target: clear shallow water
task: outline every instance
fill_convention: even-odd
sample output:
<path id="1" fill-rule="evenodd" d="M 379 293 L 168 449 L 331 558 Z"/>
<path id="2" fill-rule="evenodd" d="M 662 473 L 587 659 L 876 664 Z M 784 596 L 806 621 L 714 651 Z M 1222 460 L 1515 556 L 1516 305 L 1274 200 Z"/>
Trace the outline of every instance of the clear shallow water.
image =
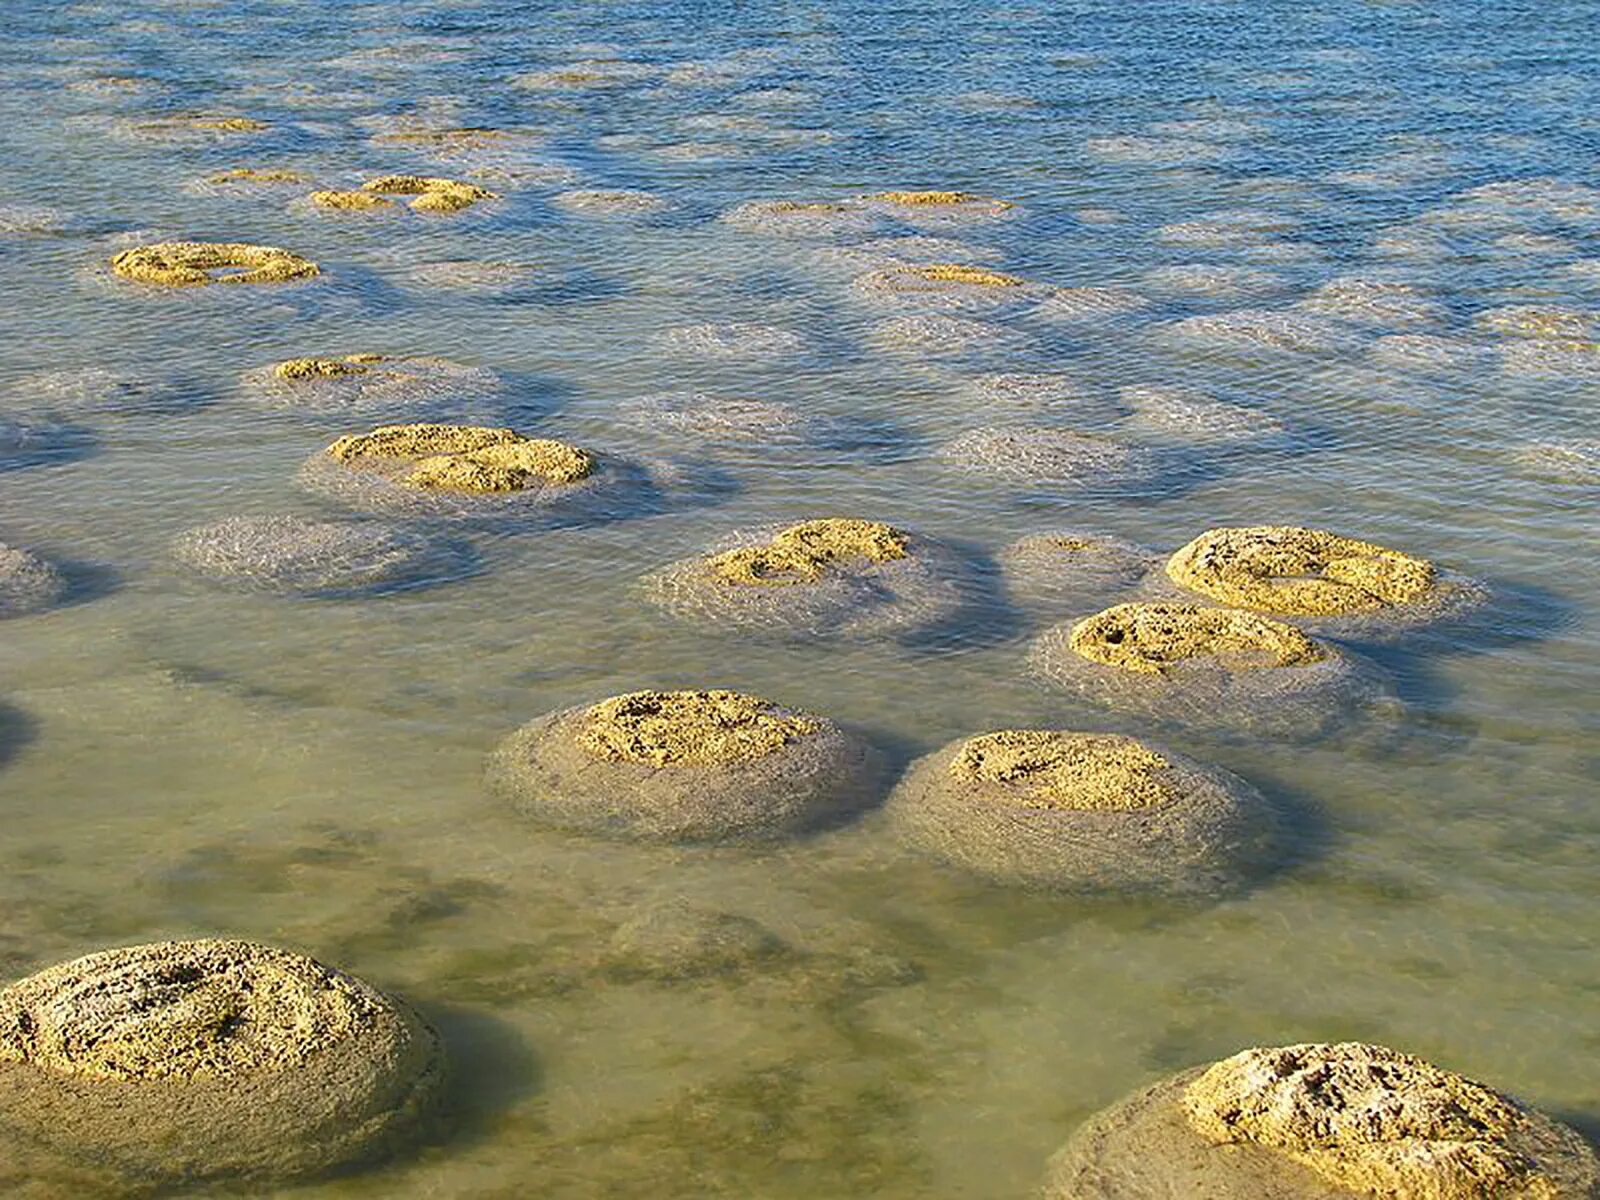
<path id="1" fill-rule="evenodd" d="M 84 566 L 80 602 L 0 628 L 0 967 L 7 978 L 100 946 L 211 932 L 265 938 L 303 949 L 410 997 L 444 1029 L 460 1067 L 451 1134 L 402 1165 L 296 1191 L 309 1196 L 1025 1196 L 1078 1120 L 1143 1081 L 1251 1044 L 1356 1037 L 1402 1046 L 1501 1085 L 1592 1130 L 1600 1123 L 1594 703 L 1600 661 L 1593 481 L 1531 474 L 1516 457 L 1526 444 L 1595 437 L 1600 370 L 1578 358 L 1538 375 L 1477 315 L 1511 303 L 1597 309 L 1598 197 L 1510 207 L 1466 196 L 1483 185 L 1543 178 L 1596 187 L 1594 6 L 1201 5 L 977 9 L 833 5 L 724 15 L 689 4 L 522 12 L 510 4 L 22 4 L 0 36 L 0 208 L 56 210 L 47 231 L 0 234 L 0 389 L 41 370 L 109 365 L 175 383 L 192 406 L 177 416 L 83 417 L 99 445 L 76 461 L 0 471 L 0 537 Z M 1197 910 L 1016 896 L 896 854 L 869 821 L 777 852 L 673 851 L 587 842 L 532 832 L 481 794 L 482 759 L 509 729 L 546 710 L 639 686 L 727 685 L 770 694 L 854 724 L 903 759 L 1002 725 L 1139 728 L 1037 689 L 1022 664 L 1037 618 L 1000 611 L 952 647 L 771 646 L 704 634 L 671 622 L 640 599 L 638 578 L 733 529 L 825 512 L 878 516 L 989 554 L 1021 534 L 1068 525 L 1171 548 L 1222 522 L 1320 523 L 1417 552 L 1490 583 L 1496 602 L 1471 626 L 1369 652 L 1394 674 L 1405 718 L 1308 747 L 1164 732 L 1168 744 L 1243 774 L 1284 805 L 1299 830 L 1292 862 L 1248 895 Z M 503 420 L 615 452 L 689 462 L 688 495 L 668 514 L 579 530 L 475 533 L 479 572 L 446 586 L 361 600 L 294 601 L 202 587 L 167 558 L 176 532 L 235 513 L 335 512 L 297 489 L 297 464 L 343 426 L 253 404 L 239 376 L 283 356 L 361 351 L 442 355 L 504 376 Z M 1300 435 L 1276 449 L 1182 448 L 1163 486 L 1128 495 L 1029 495 L 949 471 L 931 451 L 968 428 L 1014 419 L 975 402 L 968 381 L 994 370 L 1059 370 L 1099 403 L 1089 428 L 1137 433 L 1105 415 L 1125 386 L 1187 386 L 1270 413 Z M 1150 305 L 1089 323 L 996 313 L 1021 341 L 949 358 L 884 351 L 870 327 L 899 313 L 854 296 L 833 244 L 923 232 L 962 240 L 980 260 L 1042 283 L 1129 288 Z M 796 948 L 781 966 L 673 984 L 616 978 L 603 947 L 630 914 L 678 895 L 764 922 Z M 228 166 L 291 167 L 335 185 L 391 169 L 482 174 L 504 200 L 448 219 L 307 213 L 285 201 L 196 195 L 185 184 Z M 778 400 L 875 429 L 872 446 L 808 456 L 704 446 L 614 415 L 636 397 L 689 388 Z M 1334 322 L 1329 353 L 1239 353 L 1168 331 L 1173 321 L 1246 307 L 1283 310 L 1351 274 L 1416 285 L 1441 307 L 1425 321 Z M 95 274 L 128 230 L 284 244 L 323 264 L 314 285 L 146 296 Z M 761 238 L 714 219 L 746 199 L 833 199 L 890 187 L 961 187 L 1017 202 L 1007 220 L 814 239 Z M 795 361 L 702 360 L 667 353 L 656 334 L 702 321 L 754 321 L 804 333 L 812 349 Z M 370 137 L 417 122 L 527 129 L 537 137 L 490 162 L 430 163 Z M 446 258 L 530 261 L 546 285 L 498 295 L 418 287 L 412 268 Z M 124 123 L 194 109 L 259 117 L 268 133 L 168 143 L 127 135 Z M 644 64 L 641 79 L 607 90 L 528 90 L 510 79 L 591 57 Z M 1162 269 L 1199 263 L 1271 272 L 1266 298 L 1175 293 Z M 551 203 L 567 187 L 651 189 L 670 205 L 649 219 L 594 218 Z M 1401 332 L 1459 339 L 1464 361 L 1418 370 L 1372 347 Z M 1243 245 L 1169 227 L 1249 211 Z M 6 391 L 7 413 L 44 404 L 26 389 Z"/>

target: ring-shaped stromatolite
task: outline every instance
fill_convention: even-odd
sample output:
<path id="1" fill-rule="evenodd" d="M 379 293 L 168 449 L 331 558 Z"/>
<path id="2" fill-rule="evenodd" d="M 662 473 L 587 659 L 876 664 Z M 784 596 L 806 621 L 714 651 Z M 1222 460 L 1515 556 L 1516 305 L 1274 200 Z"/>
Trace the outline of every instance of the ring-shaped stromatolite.
<path id="1" fill-rule="evenodd" d="M 1118 604 L 1086 618 L 1049 629 L 1034 643 L 1029 660 L 1034 672 L 1051 685 L 1114 709 L 1193 726 L 1283 736 L 1310 737 L 1329 731 L 1359 708 L 1375 707 L 1391 695 L 1376 668 L 1294 626 L 1261 615 L 1220 607 L 1157 602 Z"/>
<path id="2" fill-rule="evenodd" d="M 421 423 L 379 427 L 366 433 L 343 436 L 305 462 L 300 479 L 310 489 L 360 509 L 402 515 L 466 518 L 544 514 L 554 516 L 600 509 L 619 491 L 649 487 L 643 472 L 630 465 L 559 440 L 527 437 L 509 428 Z"/>
<path id="3" fill-rule="evenodd" d="M 1052 1160 L 1045 1200 L 1167 1200 L 1172 1197 L 1207 1197 L 1216 1200 L 1349 1200 L 1354 1197 L 1389 1197 L 1395 1200 L 1591 1200 L 1600 1194 L 1600 1160 L 1578 1132 L 1483 1084 L 1390 1048 L 1362 1043 L 1308 1044 L 1253 1049 L 1150 1085 L 1089 1119 Z"/>
<path id="4" fill-rule="evenodd" d="M 168 1194 L 174 1188 L 232 1181 L 287 1181 L 378 1157 L 400 1147 L 432 1106 L 444 1072 L 443 1052 L 437 1035 L 406 1006 L 360 981 L 299 954 L 245 941 L 196 940 L 163 942 L 96 953 L 47 969 L 0 990 L 0 1147 L 42 1159 L 42 1170 L 95 1179 L 111 1191 Z"/>
<path id="5" fill-rule="evenodd" d="M 955 552 L 938 542 L 882 522 L 851 518 L 821 518 L 783 527 L 767 527 L 738 534 L 703 555 L 677 562 L 645 580 L 647 594 L 675 618 L 711 627 L 783 636 L 864 639 L 880 636 L 911 636 L 951 621 L 972 598 L 970 573 Z"/>
<path id="6" fill-rule="evenodd" d="M 913 764 L 889 798 L 885 811 L 898 837 L 912 847 L 997 882 L 1051 890 L 1157 893 L 1178 896 L 1212 896 L 1238 886 L 1264 857 L 1273 828 L 1272 814 L 1256 790 L 1226 772 L 1117 734 L 1027 729 L 1001 731 L 955 741 Z"/>
<path id="7" fill-rule="evenodd" d="M 448 178 L 411 175 L 387 175 L 370 180 L 362 185 L 361 193 L 370 196 L 412 196 L 409 206 L 414 211 L 426 213 L 453 213 L 483 201 L 497 198 L 497 194 L 473 184 Z M 334 207 L 352 207 L 352 204 L 335 204 Z M 332 195 L 348 195 L 348 193 L 332 193 Z"/>
<path id="8" fill-rule="evenodd" d="M 1316 625 L 1349 633 L 1374 632 L 1424 624 L 1468 609 L 1485 596 L 1481 586 L 1440 571 L 1432 562 L 1387 547 L 1314 528 L 1287 526 L 1223 527 L 1207 531 L 1173 554 L 1164 568 L 1169 579 L 1181 587 L 1232 606 L 1285 617 L 1314 618 Z"/>
<path id="9" fill-rule="evenodd" d="M 538 823 L 574 832 L 651 841 L 706 843 L 769 841 L 827 826 L 872 801 L 879 778 L 878 756 L 868 745 L 826 719 L 733 690 L 636 692 L 542 716 L 511 735 L 492 758 L 487 777 L 489 790 Z"/>
<path id="10" fill-rule="evenodd" d="M 120 252 L 111 259 L 111 269 L 117 275 L 136 282 L 167 286 L 200 286 L 212 284 L 277 283 L 313 278 L 321 272 L 317 264 L 282 248 L 241 243 L 165 242 L 134 247 Z"/>
<path id="11" fill-rule="evenodd" d="M 311 596 L 346 596 L 439 582 L 461 571 L 460 555 L 453 548 L 414 532 L 373 521 L 314 521 L 288 515 L 234 517 L 188 530 L 173 541 L 173 556 L 195 571 L 217 581 L 255 590 Z"/>
<path id="12" fill-rule="evenodd" d="M 31 551 L 0 543 L 0 618 L 28 615 L 49 609 L 61 602 L 68 590 L 68 581 L 57 567 Z"/>

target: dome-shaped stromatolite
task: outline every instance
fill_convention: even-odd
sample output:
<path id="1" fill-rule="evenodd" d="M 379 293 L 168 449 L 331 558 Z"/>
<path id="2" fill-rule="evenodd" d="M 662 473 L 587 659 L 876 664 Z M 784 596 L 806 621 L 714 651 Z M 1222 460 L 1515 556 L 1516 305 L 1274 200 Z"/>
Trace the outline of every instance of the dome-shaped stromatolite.
<path id="1" fill-rule="evenodd" d="M 241 243 L 167 242 L 135 247 L 120 252 L 111 260 L 111 269 L 117 275 L 136 282 L 167 286 L 193 286 L 213 284 L 276 283 L 307 279 L 320 274 L 317 264 L 282 248 Z"/>
<path id="2" fill-rule="evenodd" d="M 1034 644 L 1029 660 L 1034 671 L 1052 685 L 1112 708 L 1191 725 L 1285 736 L 1309 736 L 1328 731 L 1358 707 L 1372 706 L 1389 696 L 1380 674 L 1373 667 L 1295 627 L 1266 617 L 1226 608 L 1170 603 L 1124 603 L 1046 632 Z"/>
<path id="3" fill-rule="evenodd" d="M 20 616 L 47 610 L 61 601 L 68 589 L 67 581 L 58 568 L 32 552 L 0 543 L 0 618 Z"/>
<path id="4" fill-rule="evenodd" d="M 1007 589 L 1017 602 L 1061 612 L 1084 611 L 1106 604 L 1117 594 L 1134 588 L 1159 560 L 1152 551 L 1124 539 L 1077 531 L 1063 531 L 1028 535 L 1009 544 L 996 555 Z"/>
<path id="5" fill-rule="evenodd" d="M 1430 561 L 1379 545 L 1312 528 L 1283 526 L 1213 528 L 1173 554 L 1164 569 L 1171 582 L 1229 605 L 1294 618 L 1317 618 L 1315 624 L 1348 633 L 1373 633 L 1427 623 L 1471 607 L 1485 595 L 1478 584 L 1442 573 Z"/>
<path id="6" fill-rule="evenodd" d="M 557 828 L 608 836 L 671 842 L 727 842 L 771 840 L 825 826 L 870 801 L 879 776 L 877 756 L 867 745 L 828 720 L 737 691 L 634 692 L 540 717 L 513 734 L 495 754 L 488 772 L 489 788 L 527 817 Z"/>
<path id="7" fill-rule="evenodd" d="M 820 636 L 850 638 L 916 634 L 952 620 L 973 596 L 969 569 L 951 549 L 929 539 L 882 522 L 849 518 L 824 518 L 743 533 L 701 556 L 681 561 L 646 579 L 648 595 L 676 618 L 717 627 L 766 632 L 781 636 Z"/>
<path id="8" fill-rule="evenodd" d="M 197 572 L 222 582 L 269 592 L 318 596 L 352 595 L 442 581 L 461 572 L 465 564 L 461 550 L 418 534 L 378 522 L 357 521 L 327 522 L 280 515 L 230 518 L 183 532 L 173 543 L 173 556 Z"/>
<path id="9" fill-rule="evenodd" d="M 1578 1133 L 1492 1089 L 1406 1054 L 1375 1045 L 1344 1043 L 1250 1049 L 1206 1068 L 1191 1069 L 1140 1091 L 1090 1119 L 1054 1158 L 1044 1195 L 1049 1200 L 1159 1200 L 1189 1196 L 1231 1200 L 1339 1200 L 1352 1197 L 1390 1197 L 1396 1200 L 1591 1200 L 1600 1195 L 1600 1161 Z"/>
<path id="10" fill-rule="evenodd" d="M 1270 811 L 1255 790 L 1226 772 L 1121 735 L 1045 730 L 1008 730 L 956 741 L 914 764 L 887 801 L 886 811 L 900 838 L 916 848 L 999 882 L 1070 891 L 1147 891 L 1178 895 L 1212 895 L 1236 885 L 1263 856 L 1273 826 Z"/>
<path id="11" fill-rule="evenodd" d="M 309 488 L 361 509 L 404 515 L 472 518 L 547 512 L 554 514 L 604 506 L 605 498 L 631 484 L 646 486 L 641 471 L 559 440 L 527 437 L 511 429 L 466 425 L 420 423 L 379 427 L 369 432 L 339 438 L 305 462 L 300 477 Z"/>
<path id="12" fill-rule="evenodd" d="M 363 983 L 304 956 L 245 941 L 197 940 L 158 943 L 97 953 L 43 971 L 0 990 L 0 1144 L 42 1161 L 35 1174 L 93 1178 L 113 1194 L 153 1192 L 226 1180 L 286 1180 L 381 1156 L 410 1134 L 437 1094 L 444 1063 L 438 1037 L 407 1007 Z"/>
<path id="13" fill-rule="evenodd" d="M 857 276 L 851 286 L 852 294 L 866 301 L 916 309 L 937 308 L 985 312 L 1018 305 L 1027 300 L 1037 300 L 1040 289 L 1018 276 L 987 267 L 951 262 L 938 262 L 926 264 L 890 264 Z"/>

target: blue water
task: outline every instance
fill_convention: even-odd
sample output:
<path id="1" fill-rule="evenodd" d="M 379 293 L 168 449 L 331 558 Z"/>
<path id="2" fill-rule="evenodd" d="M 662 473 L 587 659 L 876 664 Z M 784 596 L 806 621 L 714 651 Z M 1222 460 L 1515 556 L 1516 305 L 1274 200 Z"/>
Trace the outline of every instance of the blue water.
<path id="1" fill-rule="evenodd" d="M 65 422 L 36 457 L 0 455 L 0 539 L 74 565 L 74 603 L 0 625 L 0 977 L 106 946 L 205 933 L 263 938 L 309 952 L 409 998 L 443 1029 L 460 1072 L 438 1137 L 395 1164 L 294 1192 L 330 1196 L 1023 1197 L 1082 1118 L 1143 1082 L 1251 1045 L 1355 1037 L 1396 1045 L 1491 1082 L 1591 1130 L 1600 1125 L 1595 694 L 1600 678 L 1595 502 L 1600 490 L 1600 71 L 1596 5 L 1353 3 L 954 5 L 9 3 L 0 28 L 0 419 Z M 1312 745 L 1166 729 L 1166 743 L 1246 776 L 1298 817 L 1290 860 L 1251 893 L 1194 909 L 1015 895 L 893 852 L 868 822 L 768 854 L 652 849 L 549 835 L 521 825 L 480 791 L 483 758 L 509 729 L 547 710 L 643 686 L 733 686 L 779 697 L 861 728 L 901 763 L 961 735 L 1018 725 L 1143 729 L 1038 687 L 1023 665 L 1031 637 L 1068 614 L 1001 606 L 961 637 L 932 646 L 758 643 L 675 624 L 645 600 L 639 579 L 732 531 L 822 512 L 890 519 L 988 557 L 1031 531 L 1089 528 L 1169 551 L 1218 523 L 1312 523 L 1399 547 L 1486 582 L 1494 598 L 1473 623 L 1363 652 L 1391 674 L 1404 714 Z M 549 531 L 472 530 L 473 569 L 446 586 L 347 600 L 297 600 L 202 586 L 169 557 L 177 532 L 235 514 L 336 512 L 295 483 L 299 463 L 351 423 L 261 404 L 251 374 L 282 357 L 365 351 L 443 357 L 499 376 L 480 416 L 685 470 L 675 503 L 652 517 Z M 952 470 L 935 452 L 968 429 L 1017 419 L 976 396 L 973 380 L 998 371 L 1060 372 L 1081 388 L 1086 407 L 1027 419 L 1158 444 L 1171 469 L 1152 487 L 1022 490 Z M 1119 288 L 1146 303 L 1075 321 L 1025 303 L 975 315 L 1001 327 L 993 342 L 948 356 L 886 347 L 879 323 L 901 315 L 851 286 L 886 251 L 860 243 L 920 234 L 954 240 L 935 257 L 987 263 L 1041 286 Z M 604 951 L 619 924 L 670 895 L 761 921 L 798 949 L 785 966 L 667 982 L 618 978 Z M 106 273 L 118 248 L 172 237 L 282 244 L 322 264 L 313 284 L 149 294 Z M 1015 203 L 1001 220 L 894 220 L 820 237 L 766 237 L 717 218 L 751 199 L 839 200 L 892 188 L 959 188 Z M 330 188 L 397 170 L 479 180 L 502 198 L 448 218 L 316 212 L 294 187 L 226 195 L 204 179 L 228 167 L 291 168 Z M 642 396 L 696 390 L 782 402 L 857 432 L 836 445 L 724 444 L 621 415 Z M 1278 421 L 1292 437 L 1243 447 L 1141 423 L 1124 388 L 1190 388 Z M 735 320 L 801 333 L 804 355 L 706 360 L 671 351 L 670 329 Z M 1173 329 L 1187 318 L 1260 309 L 1314 317 L 1322 348 L 1286 352 Z M 91 367 L 169 389 L 161 411 L 71 404 L 37 375 Z M 1419 314 L 1298 307 L 1331 280 L 1409 284 L 1429 306 Z M 434 160 L 382 135 L 461 125 L 517 133 L 492 149 Z M 440 288 L 420 266 L 461 261 L 520 263 L 527 275 L 500 288 Z M 642 216 L 597 216 L 556 199 L 572 189 L 641 189 L 664 203 Z M 158 136 L 141 125 L 195 111 L 260 119 L 263 133 Z M 1481 315 L 1518 304 L 1564 311 L 1577 336 L 1509 334 Z M 595 60 L 615 85 L 535 88 L 517 78 Z M 1241 269 L 1229 294 L 1173 284 L 1178 267 Z"/>

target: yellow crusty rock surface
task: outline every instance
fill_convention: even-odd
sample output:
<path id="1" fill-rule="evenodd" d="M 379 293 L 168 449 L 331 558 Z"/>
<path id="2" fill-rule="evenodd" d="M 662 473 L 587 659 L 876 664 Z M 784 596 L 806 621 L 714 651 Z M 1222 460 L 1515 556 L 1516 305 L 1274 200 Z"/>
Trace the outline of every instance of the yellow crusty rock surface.
<path id="1" fill-rule="evenodd" d="M 758 759 L 819 730 L 817 720 L 787 712 L 768 700 L 729 690 L 701 691 L 643 691 L 610 698 L 587 709 L 577 735 L 580 746 L 592 756 L 612 762 L 630 762 L 658 768 L 686 766 L 718 766 Z"/>
<path id="2" fill-rule="evenodd" d="M 938 263 L 907 268 L 907 272 L 929 282 L 963 284 L 972 286 L 1005 288 L 1022 286 L 1024 282 L 1020 277 L 980 267 L 953 263 Z"/>
<path id="3" fill-rule="evenodd" d="M 1063 810 L 1126 811 L 1173 801 L 1175 794 L 1162 775 L 1168 761 L 1132 738 L 1116 735 L 1040 730 L 1005 730 L 968 739 L 951 762 L 948 770 L 956 779 L 1004 784 L 1019 788 L 1019 801 L 1024 807 Z"/>
<path id="4" fill-rule="evenodd" d="M 827 518 L 803 522 L 783 529 L 764 545 L 737 548 L 712 556 L 706 564 L 710 572 L 724 582 L 738 586 L 786 586 L 816 582 L 830 565 L 846 560 L 861 558 L 877 563 L 907 558 L 907 534 L 885 523 L 847 518 Z"/>
<path id="5" fill-rule="evenodd" d="M 459 211 L 480 201 L 497 198 L 495 193 L 472 184 L 447 178 L 410 175 L 388 175 L 367 181 L 363 186 L 364 191 L 371 193 L 414 196 L 410 206 L 414 211 L 443 213 Z"/>
<path id="6" fill-rule="evenodd" d="M 368 373 L 369 364 L 383 361 L 384 356 L 372 353 L 359 353 L 336 358 L 312 357 L 297 358 L 281 361 L 274 365 L 273 373 L 277 378 L 292 382 L 320 378 L 337 378 Z"/>
<path id="7" fill-rule="evenodd" d="M 135 247 L 118 253 L 111 261 L 113 273 L 137 282 L 176 286 L 198 286 L 212 284 L 283 282 L 314 277 L 321 272 L 316 263 L 281 248 L 243 243 L 167 242 Z"/>
<path id="8" fill-rule="evenodd" d="M 308 182 L 308 177 L 299 172 L 286 169 L 234 168 L 213 173 L 207 177 L 207 182 L 218 185 L 233 183 L 278 184 Z"/>
<path id="9" fill-rule="evenodd" d="M 356 190 L 320 190 L 310 193 L 308 199 L 316 206 L 330 209 L 359 211 L 393 206 L 394 202 L 372 191 Z"/>
<path id="10" fill-rule="evenodd" d="M 1434 591 L 1437 573 L 1432 563 L 1383 546 L 1311 528 L 1282 526 L 1225 527 L 1208 531 L 1177 551 L 1167 563 L 1166 574 L 1177 584 L 1228 604 L 1270 613 L 1305 616 L 1351 614 L 1409 605 L 1425 600 Z"/>
<path id="11" fill-rule="evenodd" d="M 410 471 L 396 477 L 396 482 L 417 488 L 475 492 L 515 492 L 542 485 L 572 484 L 589 476 L 595 464 L 591 455 L 576 446 L 550 439 L 531 439 L 506 428 L 436 424 L 411 424 L 380 427 L 368 433 L 341 437 L 327 448 L 327 454 L 337 461 L 358 467 L 378 462 L 413 464 Z"/>
<path id="12" fill-rule="evenodd" d="M 891 190 L 868 195 L 866 199 L 910 207 L 942 207 L 981 204 L 1003 209 L 1013 207 L 1010 203 L 971 192 L 948 190 Z"/>
<path id="13" fill-rule="evenodd" d="M 1302 631 L 1281 622 L 1237 610 L 1185 604 L 1161 603 L 1128 603 L 1110 607 L 1073 625 L 1069 640 L 1072 651 L 1086 659 L 1136 674 L 1163 674 L 1186 659 L 1208 656 L 1232 671 L 1310 665 L 1326 658 L 1322 647 Z"/>
<path id="14" fill-rule="evenodd" d="M 1326 1180 L 1357 1195 L 1435 1200 L 1496 1200 L 1513 1197 L 1548 1200 L 1567 1194 L 1542 1169 L 1534 1120 L 1521 1106 L 1491 1089 L 1415 1057 L 1376 1045 L 1341 1043 L 1251 1049 L 1217 1063 L 1188 1085 L 1182 1103 L 1192 1128 L 1215 1144 L 1249 1143 L 1274 1149 L 1312 1169 Z"/>

